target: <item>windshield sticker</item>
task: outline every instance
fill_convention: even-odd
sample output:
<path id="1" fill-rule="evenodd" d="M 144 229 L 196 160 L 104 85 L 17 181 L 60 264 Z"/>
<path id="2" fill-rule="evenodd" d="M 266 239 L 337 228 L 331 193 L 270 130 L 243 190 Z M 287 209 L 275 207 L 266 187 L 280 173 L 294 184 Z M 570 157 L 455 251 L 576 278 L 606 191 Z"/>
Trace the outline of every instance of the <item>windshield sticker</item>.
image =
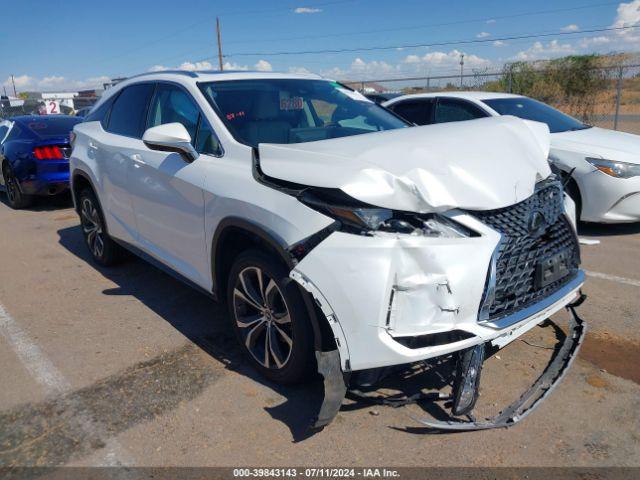
<path id="1" fill-rule="evenodd" d="M 293 97 L 289 98 L 280 98 L 280 110 L 286 111 L 297 110 L 303 110 L 304 106 L 304 101 L 302 97 Z"/>
<path id="2" fill-rule="evenodd" d="M 226 114 L 226 116 L 227 120 L 231 120 L 229 121 L 245 116 L 245 112 L 244 111 L 240 111 L 238 112 L 234 112 Z"/>

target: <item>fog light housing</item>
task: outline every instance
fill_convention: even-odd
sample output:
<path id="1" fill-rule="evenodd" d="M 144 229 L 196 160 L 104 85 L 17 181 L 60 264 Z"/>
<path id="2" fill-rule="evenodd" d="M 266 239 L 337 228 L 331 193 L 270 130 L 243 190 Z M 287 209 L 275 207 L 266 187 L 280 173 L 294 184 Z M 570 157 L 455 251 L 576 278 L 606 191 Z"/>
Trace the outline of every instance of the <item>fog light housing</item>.
<path id="1" fill-rule="evenodd" d="M 468 414 L 475 406 L 479 393 L 479 384 L 481 375 L 481 371 L 485 355 L 485 348 L 484 343 L 460 352 L 456 369 L 455 378 L 453 386 L 453 398 L 452 413 L 457 416 Z"/>

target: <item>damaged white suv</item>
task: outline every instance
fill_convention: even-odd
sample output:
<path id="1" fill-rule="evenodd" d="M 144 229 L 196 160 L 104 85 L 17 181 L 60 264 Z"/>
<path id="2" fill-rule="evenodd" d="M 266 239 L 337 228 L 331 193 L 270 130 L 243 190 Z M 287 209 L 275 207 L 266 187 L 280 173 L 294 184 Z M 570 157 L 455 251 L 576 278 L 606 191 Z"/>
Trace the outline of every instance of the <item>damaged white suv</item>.
<path id="1" fill-rule="evenodd" d="M 547 126 L 510 117 L 490 118 L 462 124 L 409 127 L 403 120 L 343 85 L 313 76 L 242 72 L 173 72 L 146 74 L 125 81 L 108 91 L 75 132 L 70 162 L 73 197 L 93 259 L 104 266 L 116 262 L 124 246 L 228 304 L 233 327 L 252 364 L 270 380 L 287 383 L 313 378 L 315 368 L 325 377 L 325 399 L 313 425 L 321 427 L 333 419 L 349 386 L 376 369 L 454 355 L 458 365 L 450 397 L 453 415 L 449 421 L 424 421 L 435 428 L 472 429 L 509 425 L 528 413 L 563 375 L 579 347 L 584 328 L 574 308 L 583 298 L 579 291 L 583 281 L 571 202 L 548 167 L 549 137 Z M 473 410 L 485 351 L 506 345 L 565 306 L 573 313 L 566 341 L 533 388 L 495 418 L 483 422 L 464 416 Z"/>

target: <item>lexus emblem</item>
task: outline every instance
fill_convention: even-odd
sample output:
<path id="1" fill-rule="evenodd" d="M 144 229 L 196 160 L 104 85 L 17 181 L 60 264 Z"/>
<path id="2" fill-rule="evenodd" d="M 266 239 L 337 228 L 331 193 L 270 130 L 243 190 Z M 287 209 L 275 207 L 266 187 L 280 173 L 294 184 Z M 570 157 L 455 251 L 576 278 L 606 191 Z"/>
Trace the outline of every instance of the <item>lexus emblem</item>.
<path id="1" fill-rule="evenodd" d="M 547 225 L 546 220 L 542 212 L 535 210 L 530 216 L 528 228 L 529 228 L 529 232 L 532 236 L 537 237 L 541 235 L 545 230 Z"/>

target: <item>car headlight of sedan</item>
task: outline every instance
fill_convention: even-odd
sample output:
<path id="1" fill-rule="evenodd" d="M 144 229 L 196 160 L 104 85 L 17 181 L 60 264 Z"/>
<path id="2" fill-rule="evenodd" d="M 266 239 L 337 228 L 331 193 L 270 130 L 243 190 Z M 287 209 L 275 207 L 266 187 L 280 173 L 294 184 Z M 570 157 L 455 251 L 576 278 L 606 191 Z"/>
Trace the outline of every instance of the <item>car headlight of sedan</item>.
<path id="1" fill-rule="evenodd" d="M 587 157 L 586 160 L 598 170 L 610 176 L 617 178 L 629 178 L 637 176 L 640 176 L 640 165 L 617 161 Z"/>

